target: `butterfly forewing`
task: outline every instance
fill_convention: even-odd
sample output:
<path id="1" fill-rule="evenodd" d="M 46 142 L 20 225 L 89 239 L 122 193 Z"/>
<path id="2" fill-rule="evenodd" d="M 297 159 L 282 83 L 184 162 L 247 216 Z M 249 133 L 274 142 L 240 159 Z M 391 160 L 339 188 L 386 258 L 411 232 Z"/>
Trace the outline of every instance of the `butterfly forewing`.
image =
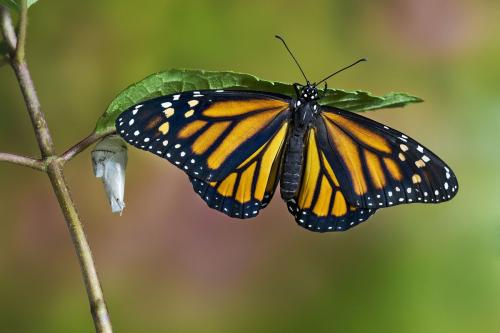
<path id="1" fill-rule="evenodd" d="M 456 177 L 448 166 L 437 156 L 418 142 L 401 133 L 381 124 L 357 114 L 335 108 L 322 107 L 322 114 L 316 121 L 316 126 L 318 130 L 318 142 L 339 178 L 340 185 L 345 192 L 348 201 L 359 207 L 370 208 L 381 208 L 406 203 L 435 203 L 451 199 L 456 193 L 458 189 Z"/>
<path id="2" fill-rule="evenodd" d="M 286 121 L 290 115 L 288 97 L 282 95 L 254 92 L 204 90 L 185 92 L 161 97 L 147 101 L 134 106 L 122 113 L 116 122 L 117 132 L 130 144 L 165 158 L 186 172 L 189 176 L 209 182 L 221 181 L 274 136 Z"/>

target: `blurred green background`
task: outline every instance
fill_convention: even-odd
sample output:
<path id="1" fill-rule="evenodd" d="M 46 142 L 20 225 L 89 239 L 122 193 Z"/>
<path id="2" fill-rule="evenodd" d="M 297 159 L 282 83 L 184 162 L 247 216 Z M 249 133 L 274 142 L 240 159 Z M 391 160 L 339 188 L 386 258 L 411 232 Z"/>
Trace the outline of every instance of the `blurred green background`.
<path id="1" fill-rule="evenodd" d="M 283 1 L 52 1 L 42 0 L 31 8 L 27 51 L 33 77 L 59 152 L 90 133 L 96 120 L 116 94 L 130 84 L 154 72 L 171 68 L 195 68 L 248 72 L 265 79 L 289 82 L 301 81 L 300 73 L 273 34 L 284 34 L 311 79 L 317 79 L 364 55 L 370 61 L 329 80 L 330 87 L 367 90 L 377 94 L 400 90 L 424 98 L 427 102 L 400 109 L 372 112 L 365 114 L 407 133 L 435 151 L 453 167 L 461 187 L 456 199 L 440 205 L 408 205 L 381 211 L 363 225 L 344 233 L 315 234 L 298 227 L 278 196 L 254 221 L 236 221 L 208 208 L 193 191 L 183 173 L 165 161 L 141 151 L 130 148 L 124 215 L 112 215 L 101 184 L 92 174 L 89 150 L 70 163 L 66 172 L 93 249 L 116 332 L 396 332 L 498 332 L 500 328 L 500 210 L 499 206 L 500 44 L 500 2 L 483 0 Z M 2 162 L 0 172 L 0 332 L 91 332 L 93 327 L 78 266 L 64 222 L 46 175 Z M 34 136 L 11 68 L 0 67 L 0 150 L 39 156 Z"/>

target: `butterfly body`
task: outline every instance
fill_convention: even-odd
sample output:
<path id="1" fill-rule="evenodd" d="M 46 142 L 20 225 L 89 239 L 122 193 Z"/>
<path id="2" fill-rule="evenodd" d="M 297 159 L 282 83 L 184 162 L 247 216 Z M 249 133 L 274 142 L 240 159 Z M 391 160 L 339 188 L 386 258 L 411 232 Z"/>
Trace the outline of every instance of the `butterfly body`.
<path id="1" fill-rule="evenodd" d="M 195 191 L 210 207 L 231 217 L 244 219 L 255 217 L 270 201 L 279 182 L 281 195 L 298 224 L 312 231 L 344 231 L 366 220 L 379 209 L 407 203 L 436 203 L 449 200 L 458 192 L 458 183 L 451 169 L 438 157 L 418 142 L 399 132 L 363 116 L 336 108 L 321 105 L 315 85 L 308 84 L 296 89 L 296 96 L 254 91 L 222 90 L 185 91 L 152 99 L 133 106 L 121 114 L 116 121 L 117 131 L 128 143 L 166 159 L 188 175 Z"/>
<path id="2" fill-rule="evenodd" d="M 281 179 L 280 180 L 280 191 L 282 199 L 286 201 L 293 199 L 299 189 L 303 163 L 304 151 L 307 131 L 309 130 L 318 114 L 319 106 L 317 102 L 318 92 L 316 88 L 308 84 L 300 90 L 295 84 L 296 90 L 297 98 L 291 101 L 291 110 L 290 129 L 287 140 L 286 149 Z"/>

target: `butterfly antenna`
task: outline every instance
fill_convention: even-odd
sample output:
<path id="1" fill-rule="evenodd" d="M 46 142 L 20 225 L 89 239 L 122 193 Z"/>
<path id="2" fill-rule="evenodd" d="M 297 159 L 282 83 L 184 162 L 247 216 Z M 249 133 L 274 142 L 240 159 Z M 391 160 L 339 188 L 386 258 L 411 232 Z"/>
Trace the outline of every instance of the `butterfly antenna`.
<path id="1" fill-rule="evenodd" d="M 289 53 L 292 57 L 295 62 L 299 68 L 307 83 L 309 83 L 309 81 L 306 76 L 298 61 L 297 60 L 287 45 L 285 41 L 281 36 L 277 35 L 275 35 L 276 38 L 282 41 L 282 42 Z"/>
<path id="2" fill-rule="evenodd" d="M 315 87 L 316 86 L 327 80 L 333 76 L 351 67 L 352 67 L 361 62 L 367 61 L 367 59 L 366 58 L 362 58 L 351 64 L 339 70 L 328 76 L 322 80 L 316 83 L 315 82 Z"/>

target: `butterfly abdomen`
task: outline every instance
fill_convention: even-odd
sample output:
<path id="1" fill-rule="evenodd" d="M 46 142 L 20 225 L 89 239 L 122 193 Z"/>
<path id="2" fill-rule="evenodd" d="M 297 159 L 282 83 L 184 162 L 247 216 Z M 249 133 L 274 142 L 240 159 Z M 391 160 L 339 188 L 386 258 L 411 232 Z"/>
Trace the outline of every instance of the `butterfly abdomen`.
<path id="1" fill-rule="evenodd" d="M 286 148 L 284 161 L 280 183 L 280 187 L 281 197 L 286 201 L 294 198 L 299 188 L 301 178 L 303 161 L 304 141 L 304 134 L 300 132 L 292 131 L 292 133 L 289 137 Z"/>

